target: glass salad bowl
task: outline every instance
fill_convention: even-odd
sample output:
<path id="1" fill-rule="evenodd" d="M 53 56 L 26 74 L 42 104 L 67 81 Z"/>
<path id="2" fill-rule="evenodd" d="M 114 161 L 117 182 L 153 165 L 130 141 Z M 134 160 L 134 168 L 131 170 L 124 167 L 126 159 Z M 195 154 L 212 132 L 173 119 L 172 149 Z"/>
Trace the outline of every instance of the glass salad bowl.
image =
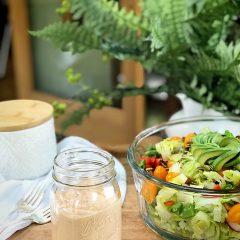
<path id="1" fill-rule="evenodd" d="M 240 239 L 240 142 L 239 138 L 240 132 L 240 118 L 234 117 L 196 117 L 167 122 L 160 125 L 145 130 L 138 135 L 129 148 L 127 157 L 132 170 L 139 203 L 140 211 L 145 224 L 164 239 L 182 239 L 233 240 Z"/>

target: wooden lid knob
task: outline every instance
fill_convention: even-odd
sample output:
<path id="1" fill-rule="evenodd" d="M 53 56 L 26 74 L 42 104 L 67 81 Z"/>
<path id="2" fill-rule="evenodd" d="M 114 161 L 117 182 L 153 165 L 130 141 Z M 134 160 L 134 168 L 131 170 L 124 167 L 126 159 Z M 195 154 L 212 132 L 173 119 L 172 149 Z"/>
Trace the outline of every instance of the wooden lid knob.
<path id="1" fill-rule="evenodd" d="M 20 130 L 27 129 L 32 127 L 37 126 L 45 122 L 50 119 L 53 115 L 53 107 L 49 104 L 41 101 L 35 100 L 12 100 L 0 102 L 0 132 L 7 132 Z"/>

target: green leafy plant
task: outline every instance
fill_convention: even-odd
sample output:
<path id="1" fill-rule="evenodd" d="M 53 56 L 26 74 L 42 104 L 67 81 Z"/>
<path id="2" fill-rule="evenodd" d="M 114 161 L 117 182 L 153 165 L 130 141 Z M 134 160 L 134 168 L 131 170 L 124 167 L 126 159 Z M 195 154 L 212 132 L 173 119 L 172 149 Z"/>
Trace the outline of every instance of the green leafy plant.
<path id="1" fill-rule="evenodd" d="M 81 122 L 85 114 L 89 113 L 94 108 L 99 108 L 112 105 L 114 101 L 126 96 L 151 94 L 164 91 L 172 95 L 181 92 L 210 108 L 229 114 L 240 115 L 240 109 L 240 59 L 240 43 L 239 39 L 240 33 L 240 0 L 141 0 L 140 3 L 142 11 L 140 16 L 119 6 L 118 2 L 111 0 L 100 0 L 96 1 L 82 0 L 64 0 L 57 12 L 64 16 L 68 16 L 66 21 L 59 21 L 31 34 L 52 41 L 57 48 L 74 53 L 81 53 L 90 49 L 97 49 L 107 56 L 121 60 L 132 59 L 142 64 L 147 71 L 158 73 L 166 79 L 166 83 L 162 86 L 155 88 L 150 88 L 146 86 L 138 87 L 131 85 L 121 85 L 109 93 L 85 88 L 84 100 L 81 93 L 74 98 L 85 103 L 82 109 L 77 110 L 69 119 L 65 126 Z"/>

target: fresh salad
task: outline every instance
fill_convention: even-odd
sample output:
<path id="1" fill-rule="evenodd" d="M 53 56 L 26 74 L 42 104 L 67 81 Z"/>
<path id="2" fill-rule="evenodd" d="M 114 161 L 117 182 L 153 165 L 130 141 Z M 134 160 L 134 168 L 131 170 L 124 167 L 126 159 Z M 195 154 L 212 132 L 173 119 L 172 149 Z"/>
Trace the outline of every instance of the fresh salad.
<path id="1" fill-rule="evenodd" d="M 142 157 L 139 166 L 150 175 L 165 181 L 177 184 L 196 188 L 211 189 L 216 191 L 225 190 L 235 190 L 239 189 L 239 195 L 235 194 L 217 195 L 205 195 L 197 193 L 182 191 L 165 187 L 160 187 L 153 183 L 146 180 L 142 185 L 141 193 L 148 205 L 148 209 L 151 219 L 160 227 L 169 231 L 185 237 L 193 239 L 222 240 L 233 240 L 240 239 L 240 136 L 235 136 L 228 130 L 223 134 L 206 129 L 200 133 L 190 133 L 183 137 L 177 136 L 165 139 L 155 145 L 151 145 Z"/>

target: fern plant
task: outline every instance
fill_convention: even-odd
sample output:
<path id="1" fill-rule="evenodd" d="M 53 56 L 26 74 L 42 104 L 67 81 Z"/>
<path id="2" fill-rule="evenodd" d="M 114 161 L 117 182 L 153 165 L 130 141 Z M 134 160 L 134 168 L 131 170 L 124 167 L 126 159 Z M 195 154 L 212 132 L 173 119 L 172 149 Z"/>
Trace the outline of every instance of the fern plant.
<path id="1" fill-rule="evenodd" d="M 132 85 L 124 86 L 118 86 L 112 93 L 95 92 L 88 88 L 88 99 L 82 99 L 80 95 L 75 98 L 86 102 L 85 106 L 72 116 L 65 126 L 81 122 L 84 115 L 94 108 L 100 108 L 109 105 L 125 96 L 143 94 L 145 95 L 163 91 L 173 94 L 181 92 L 210 108 L 229 114 L 240 115 L 240 59 L 240 43 L 239 39 L 240 33 L 240 0 L 140 0 L 141 15 L 136 14 L 132 11 L 128 11 L 113 0 L 100 0 L 96 1 L 82 0 L 63 0 L 62 6 L 58 9 L 58 13 L 70 16 L 67 21 L 61 21 L 50 25 L 32 34 L 50 41 L 54 43 L 56 47 L 60 48 L 64 51 L 70 51 L 74 53 L 80 53 L 90 49 L 98 49 L 108 56 L 122 60 L 131 59 L 141 63 L 147 71 L 154 71 L 165 78 L 166 82 L 164 86 L 152 89 L 146 86 L 138 88 Z"/>

